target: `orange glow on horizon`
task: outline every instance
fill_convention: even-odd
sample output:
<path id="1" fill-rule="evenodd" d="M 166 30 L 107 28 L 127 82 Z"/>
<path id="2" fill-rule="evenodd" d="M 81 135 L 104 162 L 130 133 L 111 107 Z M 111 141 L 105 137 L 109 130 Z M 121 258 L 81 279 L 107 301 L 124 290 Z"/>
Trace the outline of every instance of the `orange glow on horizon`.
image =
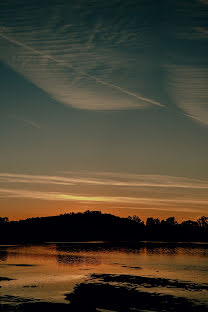
<path id="1" fill-rule="evenodd" d="M 1 216 L 9 217 L 10 220 L 17 220 L 35 217 L 53 216 L 68 213 L 74 212 L 75 213 L 79 212 L 83 212 L 87 210 L 100 211 L 103 213 L 107 213 L 122 217 L 126 217 L 136 215 L 140 217 L 144 222 L 148 217 L 152 217 L 161 219 L 165 219 L 171 216 L 175 216 L 177 221 L 180 222 L 184 220 L 195 220 L 205 214 L 199 212 L 181 211 L 183 210 L 174 211 L 167 207 L 167 210 L 153 209 L 155 208 L 150 206 L 144 207 L 139 207 L 136 210 L 135 207 L 119 207 L 115 204 L 99 203 L 98 202 L 92 203 L 84 203 L 59 201 L 46 201 L 26 199 L 14 198 L 10 199 L 1 199 L 4 209 L 1 209 Z M 15 207 L 15 210 L 10 211 L 10 207 Z"/>

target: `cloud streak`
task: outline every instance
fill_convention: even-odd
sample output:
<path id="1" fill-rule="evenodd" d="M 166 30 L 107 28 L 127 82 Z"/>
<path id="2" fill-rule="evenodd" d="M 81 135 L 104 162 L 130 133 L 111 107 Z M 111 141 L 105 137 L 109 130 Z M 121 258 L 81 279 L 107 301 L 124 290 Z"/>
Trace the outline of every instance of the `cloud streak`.
<path id="1" fill-rule="evenodd" d="M 0 25 L 0 36 L 3 47 L 0 58 L 15 70 L 23 75 L 54 98 L 63 103 L 80 109 L 101 110 L 116 110 L 136 108 L 146 108 L 152 104 L 161 107 L 165 106 L 149 96 L 144 96 L 135 80 L 129 77 L 137 75 L 135 65 L 131 60 L 133 56 L 129 55 L 130 59 L 126 59 L 118 49 L 123 43 L 132 48 L 137 44 L 144 46 L 144 42 L 136 40 L 144 29 L 142 25 L 138 25 L 133 19 L 125 20 L 124 2 L 122 17 L 125 21 L 126 28 L 122 22 L 109 21 L 103 14 L 101 21 L 90 24 L 85 15 L 94 16 L 97 10 L 103 9 L 108 13 L 108 5 L 104 6 L 100 2 L 88 3 L 81 5 L 79 11 L 78 6 L 71 3 L 63 5 L 58 5 L 53 7 L 54 12 L 48 21 L 42 20 L 42 28 L 36 21 L 37 7 L 33 0 L 32 3 L 25 2 L 25 7 L 13 10 L 10 2 L 2 7 L 2 26 Z M 62 12 L 69 11 L 68 24 L 62 17 Z M 14 18 L 20 22 L 14 27 L 13 22 Z M 53 31 L 58 21 L 61 27 Z M 117 6 L 116 1 L 112 1 L 112 6 Z M 25 17 L 24 10 L 31 19 Z M 126 75 L 128 69 L 131 75 Z"/>
<path id="2" fill-rule="evenodd" d="M 184 112 L 187 117 L 202 125 L 208 125 L 208 93 L 207 89 L 208 81 L 207 49 L 208 45 L 208 26 L 207 22 L 208 12 L 206 5 L 208 0 L 188 1 L 175 1 L 175 9 L 174 20 L 170 34 L 173 49 L 168 52 L 169 56 L 164 66 L 167 76 L 167 88 L 171 101 Z"/>
<path id="3" fill-rule="evenodd" d="M 103 172 L 95 173 L 97 172 L 83 173 L 70 172 L 64 176 L 33 175 L 22 174 L 4 173 L 0 173 L 0 183 L 14 183 L 18 184 L 20 183 L 41 184 L 68 185 L 78 185 L 82 184 L 98 186 L 130 187 L 146 187 L 169 188 L 174 188 L 197 189 L 208 189 L 208 181 L 204 181 L 199 179 L 194 179 L 182 177 L 178 177 L 162 175 L 147 175 L 131 174 L 127 174 L 108 172 Z"/>
<path id="4" fill-rule="evenodd" d="M 179 177 L 160 175 L 151 175 L 131 174 L 111 172 L 65 172 L 64 176 L 33 175 L 29 174 L 0 173 L 0 198 L 25 198 L 33 200 L 60 201 L 76 202 L 80 204 L 99 205 L 109 204 L 113 207 L 118 205 L 122 208 L 140 209 L 142 208 L 146 209 L 185 211 L 203 211 L 206 207 L 208 203 L 207 193 L 208 185 L 208 181 Z"/>
<path id="5" fill-rule="evenodd" d="M 168 199 L 160 198 L 138 197 L 111 196 L 90 196 L 81 194 L 77 194 L 56 192 L 43 192 L 31 190 L 14 189 L 0 188 L 0 196 L 10 198 L 24 198 L 40 200 L 55 201 L 74 201 L 82 203 L 104 203 L 119 204 L 117 203 L 128 205 L 129 208 L 132 205 L 150 205 L 157 206 L 161 207 L 162 206 L 164 210 L 168 210 L 171 206 L 180 209 L 184 205 L 198 205 L 206 207 L 208 203 L 208 199 L 206 200 L 198 200 L 191 198 L 174 198 Z M 198 211 L 201 209 L 189 207 L 189 211 Z M 138 209 L 142 209 L 139 206 Z"/>
<path id="6" fill-rule="evenodd" d="M 180 108 L 185 112 L 186 116 L 204 125 L 208 125 L 208 87 L 207 89 L 208 81 L 208 68 L 200 66 L 192 66 L 172 65 L 167 68 L 169 75 L 169 89 L 172 97 Z"/>

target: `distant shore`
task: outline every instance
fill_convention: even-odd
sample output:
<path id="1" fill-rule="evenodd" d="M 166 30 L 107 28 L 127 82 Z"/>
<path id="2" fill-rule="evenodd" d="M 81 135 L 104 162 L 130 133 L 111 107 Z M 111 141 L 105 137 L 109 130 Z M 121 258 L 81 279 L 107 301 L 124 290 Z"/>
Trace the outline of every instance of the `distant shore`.
<path id="1" fill-rule="evenodd" d="M 196 221 L 189 220 L 178 223 L 175 217 L 170 217 L 165 220 L 161 220 L 148 217 L 145 223 L 137 216 L 123 218 L 110 214 L 103 214 L 99 211 L 87 211 L 83 213 L 73 213 L 56 216 L 38 218 L 32 218 L 16 221 L 11 221 L 6 217 L 0 217 L 0 244 L 29 243 L 58 242 L 83 242 L 92 241 L 96 243 L 96 241 L 119 242 L 126 242 L 131 243 L 140 241 L 177 242 L 208 242 L 208 217 L 203 216 Z"/>

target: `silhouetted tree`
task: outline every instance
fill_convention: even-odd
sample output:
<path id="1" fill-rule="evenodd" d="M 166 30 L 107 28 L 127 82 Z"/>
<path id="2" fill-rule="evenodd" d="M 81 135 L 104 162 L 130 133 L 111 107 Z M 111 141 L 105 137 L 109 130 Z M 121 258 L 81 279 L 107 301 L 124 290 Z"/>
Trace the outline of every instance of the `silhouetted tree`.
<path id="1" fill-rule="evenodd" d="M 197 220 L 198 223 L 200 227 L 205 229 L 208 228 L 208 217 L 203 216 Z"/>
<path id="2" fill-rule="evenodd" d="M 129 216 L 128 218 L 129 220 L 134 222 L 137 223 L 143 223 L 143 222 L 137 215 L 133 215 L 133 217 Z"/>
<path id="3" fill-rule="evenodd" d="M 157 218 L 148 217 L 145 224 L 136 214 L 127 218 L 122 218 L 109 214 L 103 214 L 99 211 L 87 211 L 83 213 L 73 213 L 56 216 L 37 218 L 30 218 L 25 220 L 15 221 L 9 221 L 7 217 L 0 217 L 0 243 L 28 242 L 59 241 L 88 241 L 92 240 L 121 241 L 157 240 L 174 241 L 181 240 L 188 241 L 208 241 L 208 217 L 203 216 L 196 221 L 188 220 L 178 224 L 174 216 L 161 221 Z"/>
<path id="4" fill-rule="evenodd" d="M 4 224 L 8 222 L 9 222 L 9 221 L 8 217 L 0 217 L 0 224 Z"/>
<path id="5" fill-rule="evenodd" d="M 177 220 L 176 222 L 175 217 L 170 217 L 166 219 L 165 223 L 168 225 L 169 225 L 173 226 L 177 224 Z"/>
<path id="6" fill-rule="evenodd" d="M 158 225 L 160 224 L 160 220 L 157 218 L 155 219 L 151 217 L 149 217 L 148 219 L 147 217 L 146 224 L 147 226 L 151 226 Z"/>
<path id="7" fill-rule="evenodd" d="M 182 227 L 189 228 L 197 228 L 199 224 L 198 223 L 198 222 L 190 220 L 186 220 L 188 221 L 183 221 L 181 224 Z"/>

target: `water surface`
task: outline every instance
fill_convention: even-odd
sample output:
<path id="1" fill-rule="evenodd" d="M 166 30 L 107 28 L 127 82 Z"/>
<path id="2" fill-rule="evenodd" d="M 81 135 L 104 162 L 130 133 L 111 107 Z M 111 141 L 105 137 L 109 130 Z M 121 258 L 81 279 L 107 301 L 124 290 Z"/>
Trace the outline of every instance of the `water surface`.
<path id="1" fill-rule="evenodd" d="M 0 295 L 1 303 L 8 304 L 18 304 L 18 299 L 27 301 L 36 300 L 58 303 L 69 303 L 66 300 L 66 294 L 74 291 L 75 285 L 83 284 L 96 283 L 120 287 L 125 287 L 150 294 L 172 295 L 175 298 L 185 298 L 205 308 L 208 307 L 208 244 L 194 244 L 156 243 L 146 242 L 129 245 L 126 243 L 112 244 L 105 242 L 81 243 L 47 243 L 40 245 L 16 245 L 0 246 Z"/>

